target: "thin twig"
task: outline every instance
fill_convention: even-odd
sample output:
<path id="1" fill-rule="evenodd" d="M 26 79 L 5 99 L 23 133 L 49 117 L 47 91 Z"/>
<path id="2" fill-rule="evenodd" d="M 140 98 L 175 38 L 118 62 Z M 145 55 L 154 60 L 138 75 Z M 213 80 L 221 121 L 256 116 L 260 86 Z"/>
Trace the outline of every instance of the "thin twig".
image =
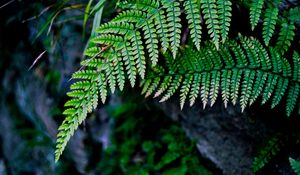
<path id="1" fill-rule="evenodd" d="M 12 0 L 4 4 L 0 7 L 0 9 L 3 8 L 8 5 L 14 2 L 16 0 Z"/>
<path id="2" fill-rule="evenodd" d="M 28 71 L 32 69 L 34 65 L 39 61 L 37 60 L 41 60 L 40 59 L 46 52 L 46 50 L 44 51 L 37 57 L 29 68 Z"/>

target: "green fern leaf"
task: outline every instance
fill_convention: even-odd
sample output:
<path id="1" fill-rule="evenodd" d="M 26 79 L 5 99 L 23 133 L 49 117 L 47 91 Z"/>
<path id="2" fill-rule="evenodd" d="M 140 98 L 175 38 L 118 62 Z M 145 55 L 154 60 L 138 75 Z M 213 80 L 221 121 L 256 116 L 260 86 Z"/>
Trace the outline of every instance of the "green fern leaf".
<path id="1" fill-rule="evenodd" d="M 297 175 L 300 175 L 300 162 L 295 160 L 296 159 L 294 159 L 290 157 L 289 160 L 291 166 L 294 171 Z"/>
<path id="2" fill-rule="evenodd" d="M 182 79 L 182 76 L 181 75 L 177 75 L 177 77 L 176 75 L 174 79 L 170 84 L 170 86 L 166 93 L 162 98 L 160 101 L 161 102 L 163 102 L 169 99 L 176 91 L 179 87 L 181 83 Z"/>
<path id="3" fill-rule="evenodd" d="M 275 136 L 268 140 L 268 141 L 264 147 L 260 150 L 259 149 L 258 154 L 254 159 L 254 160 L 252 164 L 252 169 L 255 174 L 257 172 L 261 169 L 269 162 L 271 158 L 277 154 L 280 150 L 282 145 L 282 143 L 279 137 L 277 136 Z"/>
<path id="4" fill-rule="evenodd" d="M 268 46 L 271 38 L 273 34 L 275 29 L 276 21 L 277 20 L 279 11 L 278 8 L 268 8 L 266 11 L 264 19 L 263 28 L 263 38 L 266 45 Z"/>
<path id="5" fill-rule="evenodd" d="M 290 116 L 294 109 L 297 101 L 297 98 L 299 94 L 300 87 L 298 83 L 293 86 L 290 86 L 290 87 L 287 98 L 287 102 L 286 106 L 287 116 Z"/>
<path id="6" fill-rule="evenodd" d="M 198 51 L 199 49 L 200 51 L 201 33 L 202 35 L 201 28 L 202 30 L 201 25 L 200 13 L 197 0 L 186 0 L 184 3 L 185 10 L 187 15 L 187 20 L 188 20 L 191 37 Z"/>
<path id="7" fill-rule="evenodd" d="M 269 70 L 272 68 L 272 65 L 267 51 L 263 46 L 258 40 L 254 39 L 253 42 L 254 47 L 255 45 L 255 49 L 258 55 L 258 59 L 259 58 L 262 70 L 268 71 Z"/>
<path id="8" fill-rule="evenodd" d="M 111 60 L 108 64 L 107 62 L 103 68 L 105 72 L 105 75 L 108 81 L 109 86 L 112 93 L 114 93 L 116 88 L 116 78 L 114 74 L 114 70 L 113 63 Z"/>
<path id="9" fill-rule="evenodd" d="M 300 8 L 298 5 L 297 7 L 291 8 L 289 11 L 289 18 L 288 16 L 289 20 L 291 20 L 293 22 L 299 22 L 300 20 L 300 14 L 299 16 L 300 12 Z"/>
<path id="10" fill-rule="evenodd" d="M 134 58 L 138 72 L 142 79 L 144 79 L 146 68 L 146 62 L 144 50 L 143 44 L 141 40 L 141 36 L 140 32 L 136 31 L 132 32 L 132 35 L 128 35 L 125 37 L 131 39 L 132 43 L 131 48 L 131 54 Z"/>
<path id="11" fill-rule="evenodd" d="M 181 36 L 180 37 L 181 32 L 181 28 L 182 26 L 180 22 L 181 21 L 179 15 L 180 17 L 180 11 L 179 2 L 176 2 L 176 0 L 163 0 L 163 6 L 166 8 L 167 14 L 168 31 L 169 40 L 171 44 L 170 43 L 172 54 L 173 54 L 173 58 L 175 58 L 180 44 L 180 40 Z"/>
<path id="12" fill-rule="evenodd" d="M 158 77 L 154 79 L 152 83 L 149 87 L 145 95 L 145 97 L 148 97 L 149 96 L 155 91 L 159 84 L 160 80 L 160 78 Z"/>
<path id="13" fill-rule="evenodd" d="M 172 76 L 166 76 L 161 84 L 159 88 L 155 94 L 154 97 L 158 97 L 159 96 L 168 88 L 172 81 Z"/>
<path id="14" fill-rule="evenodd" d="M 231 18 L 231 7 L 232 3 L 228 0 L 217 0 L 218 15 L 220 23 L 220 30 L 222 41 L 223 44 L 226 40 L 229 30 Z"/>
<path id="15" fill-rule="evenodd" d="M 220 54 L 223 59 L 225 64 L 225 68 L 231 69 L 230 68 L 234 67 L 235 63 L 233 57 L 232 59 L 232 55 L 231 55 L 229 50 L 227 50 L 229 49 L 222 46 L 220 49 Z"/>
<path id="16" fill-rule="evenodd" d="M 141 86 L 143 86 L 141 93 L 142 95 L 146 93 L 152 82 L 152 79 L 146 79 L 148 80 L 144 80 L 141 82 Z"/>
<path id="17" fill-rule="evenodd" d="M 116 78 L 117 76 L 117 81 L 119 89 L 122 91 L 124 87 L 125 83 L 125 75 L 124 70 L 123 63 L 120 59 L 119 61 L 118 58 L 121 58 L 121 54 L 117 53 L 117 56 L 115 57 L 113 57 L 112 62 L 114 69 L 113 73 Z"/>
<path id="18" fill-rule="evenodd" d="M 190 90 L 191 82 L 192 84 L 193 76 L 191 75 L 187 75 L 184 80 L 182 86 L 180 90 L 180 108 L 183 109 L 184 104 L 186 100 L 188 94 Z"/>
<path id="19" fill-rule="evenodd" d="M 252 0 L 251 4 L 250 5 L 250 21 L 252 30 L 254 30 L 254 29 L 258 23 L 262 10 L 264 4 L 264 0 Z"/>
<path id="20" fill-rule="evenodd" d="M 201 74 L 196 73 L 194 76 L 194 78 L 193 82 L 191 86 L 191 90 L 189 98 L 190 100 L 190 106 L 192 106 L 195 102 L 195 101 L 199 94 L 201 79 Z"/>
<path id="21" fill-rule="evenodd" d="M 242 76 L 242 71 L 235 69 L 233 69 L 233 72 L 231 82 L 231 95 L 232 103 L 235 105 L 237 101 L 239 92 L 240 84 Z"/>
<path id="22" fill-rule="evenodd" d="M 277 51 L 275 49 L 271 48 L 270 49 L 270 54 L 272 59 L 271 59 L 273 70 L 276 73 L 281 73 L 282 71 L 282 61 L 281 57 Z"/>
<path id="23" fill-rule="evenodd" d="M 293 23 L 289 23 L 289 24 L 285 22 L 286 23 L 282 23 L 278 39 L 277 43 L 275 48 L 283 54 L 288 50 L 291 45 L 291 43 L 295 35 L 294 31 L 295 29 L 295 25 Z"/>
<path id="24" fill-rule="evenodd" d="M 255 101 L 257 98 L 261 93 L 265 84 L 268 74 L 266 74 L 262 72 L 258 71 L 256 75 L 257 75 L 254 82 L 253 89 L 252 93 L 249 100 L 249 105 L 252 105 Z"/>
<path id="25" fill-rule="evenodd" d="M 169 43 L 168 30 L 167 19 L 165 15 L 163 10 L 160 9 L 155 15 L 154 17 L 155 19 L 156 29 L 160 39 L 162 50 L 163 53 L 165 53 L 169 47 Z"/>
<path id="26" fill-rule="evenodd" d="M 86 93 L 81 94 L 83 96 L 78 96 L 79 94 L 77 94 L 75 98 L 72 99 L 78 99 L 76 100 L 80 101 L 80 106 L 74 106 L 77 108 L 68 108 L 64 111 L 64 115 L 66 115 L 65 119 L 59 128 L 59 132 L 57 136 L 55 155 L 55 161 L 58 161 L 70 138 L 78 127 L 85 119 L 87 115 L 87 113 L 94 109 L 96 107 L 98 96 L 97 90 L 95 82 L 91 81 L 90 83 L 90 87 L 86 92 L 85 90 Z M 71 102 L 67 102 L 65 106 L 69 106 L 72 102 L 73 104 L 77 103 L 79 103 L 74 100 Z"/>
<path id="27" fill-rule="evenodd" d="M 250 68 L 255 68 L 260 67 L 260 61 L 258 57 L 258 55 L 255 48 L 256 48 L 256 47 L 252 41 L 253 41 L 252 39 L 242 38 L 241 37 L 241 41 L 242 45 L 246 52 L 247 56 L 248 59 L 250 64 L 249 65 Z"/>
<path id="28" fill-rule="evenodd" d="M 220 83 L 220 77 L 221 75 L 219 71 L 213 71 L 211 74 L 211 81 L 210 83 L 211 85 L 209 94 L 210 98 L 210 106 L 214 106 L 213 105 L 216 101 L 218 95 Z"/>
<path id="29" fill-rule="evenodd" d="M 293 54 L 293 61 L 294 65 L 293 78 L 294 81 L 298 81 L 299 83 L 300 77 L 300 58 L 299 54 L 295 51 Z"/>
<path id="30" fill-rule="evenodd" d="M 143 28 L 144 32 L 144 39 L 146 40 L 145 43 L 148 50 L 149 56 L 152 62 L 152 65 L 155 66 L 157 64 L 158 60 L 158 53 L 159 55 L 158 48 L 158 43 L 156 31 L 154 24 L 153 25 L 152 21 L 148 22 L 148 19 L 146 23 L 145 21 L 145 24 Z"/>
<path id="31" fill-rule="evenodd" d="M 271 108 L 273 108 L 277 105 L 278 105 L 284 95 L 286 90 L 288 86 L 289 81 L 287 79 L 279 78 L 278 82 L 274 95 L 272 102 Z"/>
<path id="32" fill-rule="evenodd" d="M 265 104 L 270 98 L 273 93 L 274 90 L 276 85 L 277 85 L 278 76 L 277 75 L 269 74 L 268 78 L 267 79 L 266 85 L 263 93 L 262 100 L 262 104 Z"/>
<path id="33" fill-rule="evenodd" d="M 246 70 L 244 74 L 244 77 L 241 86 L 241 96 L 240 100 L 241 108 L 242 112 L 243 112 L 245 108 L 248 104 L 248 102 L 250 98 L 253 86 L 252 87 L 255 76 L 255 72 L 254 71 Z"/>
<path id="34" fill-rule="evenodd" d="M 202 0 L 201 3 L 202 3 L 201 7 L 203 11 L 205 22 L 206 25 L 207 23 L 208 33 L 209 33 L 211 38 L 217 49 L 219 49 L 220 31 L 219 20 L 218 13 L 217 9 L 216 0 Z"/>
<path id="35" fill-rule="evenodd" d="M 237 67 L 242 68 L 247 66 L 248 65 L 248 61 L 247 60 L 244 52 L 241 48 L 240 45 L 238 45 L 235 41 L 231 41 L 229 42 L 230 48 L 233 52 L 236 58 L 237 63 Z"/>
<path id="36" fill-rule="evenodd" d="M 223 70 L 222 73 L 221 87 L 222 91 L 222 97 L 225 108 L 227 108 L 227 105 L 230 99 L 230 87 L 231 79 L 232 71 L 228 70 Z"/>
<path id="37" fill-rule="evenodd" d="M 211 79 L 211 74 L 206 72 L 204 72 L 203 74 L 202 72 L 201 78 L 202 76 L 201 87 L 201 97 L 203 105 L 203 109 L 205 109 L 207 102 L 208 104 L 208 100 L 210 89 L 210 85 L 209 87 Z"/>

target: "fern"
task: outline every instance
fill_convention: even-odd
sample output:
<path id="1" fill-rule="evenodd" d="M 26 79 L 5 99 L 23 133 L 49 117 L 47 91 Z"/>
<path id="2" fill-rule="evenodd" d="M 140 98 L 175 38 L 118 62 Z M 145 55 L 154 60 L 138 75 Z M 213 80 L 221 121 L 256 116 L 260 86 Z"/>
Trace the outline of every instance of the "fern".
<path id="1" fill-rule="evenodd" d="M 204 107 L 208 104 L 213 105 L 216 100 L 220 89 L 225 106 L 231 100 L 234 105 L 239 100 L 242 111 L 249 105 L 253 104 L 260 95 L 262 98 L 262 104 L 266 103 L 269 99 L 272 99 L 272 107 L 276 106 L 282 99 L 283 95 L 287 93 L 288 95 L 286 107 L 287 109 L 287 115 L 291 115 L 291 113 L 295 107 L 299 92 L 299 83 L 298 79 L 293 79 L 298 76 L 298 64 L 296 60 L 299 59 L 298 55 L 295 51 L 294 57 L 295 63 L 294 74 L 292 77 L 291 67 L 287 60 L 283 58 L 272 48 L 269 54 L 257 40 L 249 38 L 242 38 L 239 44 L 230 40 L 226 51 L 211 49 L 210 44 L 203 48 L 201 52 L 190 50 L 183 53 L 183 58 L 169 63 L 172 67 L 167 65 L 168 70 L 163 69 L 146 77 L 145 80 L 161 78 L 161 85 L 156 85 L 163 87 L 156 90 L 151 89 L 156 97 L 166 92 L 161 101 L 168 100 L 179 88 L 180 102 L 182 108 L 188 95 L 192 106 L 194 103 L 199 93 Z M 236 62 L 235 65 L 228 66 L 221 64 L 225 60 L 231 59 L 231 62 Z M 211 65 L 211 55 L 214 55 L 215 62 Z M 240 67 L 240 62 L 247 62 L 246 66 Z M 230 51 L 234 45 L 234 49 L 233 56 Z M 181 65 L 185 65 L 183 69 L 177 69 Z M 226 52 L 227 56 L 225 58 L 223 53 L 221 52 Z M 257 55 L 263 55 L 264 52 L 264 58 Z M 289 88 L 286 87 L 289 83 Z M 215 61 L 220 59 L 220 61 Z"/>
<path id="2" fill-rule="evenodd" d="M 295 160 L 296 159 L 294 159 L 290 157 L 289 160 L 291 166 L 294 171 L 297 175 L 300 175 L 300 162 Z"/>
<path id="3" fill-rule="evenodd" d="M 201 3 L 202 3 L 201 7 L 203 10 L 204 18 L 205 18 L 208 29 L 208 33 L 210 34 L 211 38 L 217 49 L 219 48 L 220 32 L 219 20 L 216 2 L 215 0 L 202 0 Z"/>
<path id="4" fill-rule="evenodd" d="M 258 23 L 262 10 L 264 4 L 264 0 L 252 0 L 250 7 L 250 21 L 252 30 L 254 30 L 254 29 Z"/>
<path id="5" fill-rule="evenodd" d="M 177 51 L 180 44 L 180 38 L 181 30 L 180 28 L 182 27 L 180 21 L 180 17 L 179 19 L 180 13 L 179 2 L 178 2 L 171 0 L 163 0 L 163 7 L 166 8 L 167 15 L 167 19 L 169 36 L 170 44 L 174 59 L 176 57 Z"/>
<path id="6" fill-rule="evenodd" d="M 223 44 L 226 40 L 229 30 L 231 18 L 231 5 L 232 5 L 231 1 L 227 0 L 217 0 L 218 16 L 219 16 L 220 26 L 220 30 L 222 41 Z"/>
<path id="7" fill-rule="evenodd" d="M 254 159 L 253 163 L 252 164 L 252 169 L 254 173 L 258 172 L 261 169 L 268 163 L 271 159 L 272 158 L 280 151 L 282 145 L 282 141 L 279 136 L 274 136 L 267 141 L 266 145 L 259 150 L 257 154 L 258 154 Z"/>
<path id="8" fill-rule="evenodd" d="M 193 38 L 193 41 L 197 49 L 200 50 L 201 34 L 201 25 L 200 12 L 198 6 L 198 1 L 196 0 L 187 0 L 184 2 L 184 6 L 187 14 L 187 18 L 189 25 L 191 37 Z"/>
<path id="9" fill-rule="evenodd" d="M 291 45 L 291 43 L 295 34 L 294 32 L 295 28 L 295 25 L 293 23 L 289 23 L 285 22 L 283 23 L 282 23 L 279 35 L 278 40 L 276 44 L 276 49 L 279 50 L 280 50 L 281 54 L 284 54 L 288 49 Z"/>
<path id="10" fill-rule="evenodd" d="M 72 98 L 66 102 L 64 114 L 66 117 L 59 129 L 55 155 L 57 161 L 65 148 L 66 144 L 77 128 L 87 116 L 98 104 L 98 97 L 104 104 L 108 94 L 118 90 L 123 90 L 127 80 L 133 88 L 140 78 L 141 82 L 142 93 L 147 97 L 152 95 L 156 97 L 162 96 L 161 102 L 167 100 L 179 92 L 180 103 L 182 109 L 188 100 L 191 107 L 196 101 L 199 96 L 204 107 L 215 104 L 220 92 L 225 107 L 230 103 L 240 105 L 242 110 L 254 103 L 261 96 L 263 104 L 270 100 L 272 108 L 279 104 L 286 95 L 286 112 L 289 117 L 298 104 L 300 70 L 298 53 L 294 51 L 293 60 L 293 68 L 277 49 L 282 46 L 285 52 L 291 44 L 294 29 L 292 26 L 296 20 L 292 20 L 282 26 L 276 47 L 265 48 L 257 39 L 241 37 L 239 41 L 227 38 L 230 27 L 232 2 L 228 0 L 140 0 L 136 2 L 132 1 L 120 3 L 125 9 L 109 22 L 98 27 L 96 31 L 98 35 L 89 41 L 96 46 L 85 50 L 85 55 L 91 57 L 80 64 L 86 68 L 73 74 L 73 78 L 76 82 L 71 87 L 71 91 L 67 94 Z M 277 19 L 281 17 L 276 7 L 268 7 L 265 15 L 263 27 L 263 36 L 265 44 L 268 45 L 273 34 Z M 182 22 L 183 17 L 186 17 L 191 40 L 197 51 L 191 47 L 180 49 Z M 252 29 L 257 25 L 263 6 L 263 0 L 251 3 L 250 12 L 250 18 Z M 204 21 L 212 42 L 201 42 L 202 27 L 202 17 Z"/>
<path id="11" fill-rule="evenodd" d="M 293 22 L 299 22 L 300 20 L 300 14 L 299 16 L 300 12 L 300 7 L 299 6 L 297 7 L 291 8 L 289 11 L 289 19 Z"/>
<path id="12" fill-rule="evenodd" d="M 266 45 L 269 45 L 270 40 L 274 32 L 277 18 L 278 18 L 279 9 L 271 7 L 266 10 L 265 16 L 263 24 L 263 38 Z"/>

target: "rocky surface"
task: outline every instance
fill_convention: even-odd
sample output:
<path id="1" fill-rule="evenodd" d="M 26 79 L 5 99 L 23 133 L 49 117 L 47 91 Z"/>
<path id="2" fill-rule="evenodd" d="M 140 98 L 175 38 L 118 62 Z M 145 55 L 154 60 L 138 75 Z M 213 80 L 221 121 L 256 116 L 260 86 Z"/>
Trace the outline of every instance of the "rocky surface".
<path id="1" fill-rule="evenodd" d="M 177 102 L 168 102 L 157 105 L 169 116 L 174 120 L 181 123 L 188 136 L 197 141 L 197 146 L 200 154 L 212 162 L 217 168 L 221 170 L 222 174 L 229 175 L 252 175 L 253 173 L 251 169 L 252 162 L 261 143 L 286 126 L 280 124 L 280 120 L 276 122 L 268 122 L 258 118 L 253 119 L 251 114 L 246 112 L 242 113 L 240 112 L 240 108 L 236 106 L 229 106 L 226 110 L 224 105 L 219 102 L 210 108 L 203 110 L 201 104 L 197 104 L 190 108 L 185 108 L 181 111 Z M 293 174 L 287 160 L 288 156 L 284 158 L 276 160 L 269 166 L 260 173 L 262 174 L 271 174 L 282 175 Z"/>

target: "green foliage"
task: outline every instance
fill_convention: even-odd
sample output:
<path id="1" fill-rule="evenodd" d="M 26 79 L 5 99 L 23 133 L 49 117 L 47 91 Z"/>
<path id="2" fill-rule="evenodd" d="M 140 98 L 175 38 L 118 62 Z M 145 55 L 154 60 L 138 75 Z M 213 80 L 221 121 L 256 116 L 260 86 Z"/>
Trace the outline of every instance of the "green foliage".
<path id="1" fill-rule="evenodd" d="M 225 106 L 231 100 L 234 104 L 238 99 L 241 105 L 242 111 L 248 106 L 254 103 L 259 95 L 262 97 L 262 104 L 266 103 L 273 96 L 272 107 L 276 106 L 282 99 L 287 89 L 287 84 L 290 85 L 287 92 L 288 96 L 286 105 L 287 111 L 287 115 L 290 115 L 294 108 L 299 94 L 299 82 L 292 77 L 292 70 L 290 65 L 286 59 L 281 57 L 274 49 L 271 49 L 269 54 L 257 40 L 248 38 L 242 38 L 239 44 L 231 40 L 227 48 L 222 48 L 222 52 L 215 49 L 208 44 L 200 52 L 189 49 L 183 51 L 181 59 L 177 59 L 166 65 L 167 69 L 162 68 L 153 70 L 153 74 L 149 74 L 144 81 L 150 83 L 155 80 L 156 92 L 151 89 L 151 92 L 155 93 L 155 97 L 164 93 L 160 101 L 168 100 L 178 89 L 180 94 L 180 105 L 182 108 L 187 98 L 190 102 L 190 106 L 194 104 L 196 98 L 200 95 L 204 109 L 207 103 L 214 105 L 220 89 Z M 298 67 L 294 67 L 293 77 L 298 77 Z M 248 62 L 243 67 L 239 67 L 239 62 Z M 161 80 L 161 85 L 156 85 L 159 77 Z M 296 60 L 299 58 L 295 51 L 294 58 Z M 168 88 L 165 88 L 165 82 L 168 82 Z M 295 60 L 294 64 L 298 65 L 299 63 Z M 144 90 L 147 91 L 147 87 L 144 86 Z M 233 54 L 229 51 L 233 50 Z M 235 61 L 237 64 L 233 64 Z"/>
<path id="2" fill-rule="evenodd" d="M 167 117 L 163 117 L 152 105 L 151 112 L 139 105 L 127 101 L 116 107 L 110 109 L 111 113 L 115 120 L 115 127 L 111 136 L 112 141 L 111 146 L 106 149 L 101 157 L 97 167 L 103 175 L 110 174 L 151 174 L 176 175 L 195 174 L 212 175 L 201 163 L 201 161 L 198 156 L 197 149 L 194 142 L 187 138 L 182 129 L 178 126 L 169 121 Z M 144 117 L 145 112 L 150 116 L 152 117 Z M 155 129 L 152 128 L 156 125 Z"/>
<path id="3" fill-rule="evenodd" d="M 265 14 L 263 26 L 263 38 L 266 45 L 269 45 L 270 40 L 274 32 L 277 18 L 278 18 L 279 9 L 272 7 L 267 9 Z"/>
<path id="4" fill-rule="evenodd" d="M 282 145 L 282 141 L 279 136 L 274 136 L 267 141 L 264 147 L 263 147 L 257 152 L 257 156 L 255 157 L 253 162 L 252 165 L 252 169 L 254 173 L 258 172 L 261 169 L 275 156 L 277 155 L 277 154 L 280 150 Z"/>
<path id="5" fill-rule="evenodd" d="M 262 10 L 264 4 L 264 0 L 252 0 L 250 7 L 250 21 L 252 30 L 254 30 L 254 29 L 258 23 Z"/>
<path id="6" fill-rule="evenodd" d="M 276 49 L 280 51 L 283 54 L 288 50 L 291 45 L 291 43 L 294 37 L 295 33 L 294 34 L 295 26 L 293 23 L 283 22 L 285 23 L 282 23 L 279 35 L 278 40 L 276 44 Z"/>
<path id="7" fill-rule="evenodd" d="M 96 46 L 86 49 L 85 53 L 90 59 L 85 60 L 80 64 L 86 68 L 75 73 L 72 78 L 77 80 L 68 94 L 72 99 L 65 104 L 66 108 L 65 113 L 66 117 L 59 129 L 56 150 L 56 160 L 58 160 L 68 141 L 78 126 L 98 104 L 98 96 L 104 104 L 108 94 L 117 90 L 123 90 L 127 81 L 134 87 L 137 81 L 141 80 L 142 93 L 147 97 L 151 95 L 155 97 L 162 96 L 160 102 L 166 101 L 179 91 L 181 109 L 188 100 L 192 106 L 199 95 L 204 109 L 208 103 L 211 107 L 216 101 L 220 90 L 225 107 L 231 101 L 234 105 L 239 103 L 243 111 L 261 96 L 263 105 L 270 100 L 272 108 L 279 104 L 286 97 L 286 112 L 289 117 L 298 104 L 299 86 L 299 56 L 296 51 L 293 56 L 294 60 L 292 67 L 283 54 L 291 44 L 293 28 L 282 24 L 283 28 L 280 33 L 276 47 L 265 47 L 255 38 L 240 37 L 239 43 L 234 39 L 227 39 L 231 18 L 231 0 L 204 0 L 200 2 L 196 0 L 181 1 L 177 0 L 140 0 L 136 2 L 122 2 L 120 6 L 125 9 L 109 22 L 98 27 L 96 31 L 99 34 L 90 41 Z M 266 45 L 269 45 L 271 38 L 274 33 L 275 26 L 281 18 L 278 7 L 278 2 L 267 3 L 267 10 L 263 12 L 264 19 L 263 28 L 263 39 Z M 250 6 L 250 21 L 253 29 L 257 24 L 263 8 L 263 1 L 253 1 Z M 180 49 L 181 36 L 183 25 L 181 19 L 186 18 L 190 35 L 189 37 L 197 50 L 190 46 L 186 49 Z M 201 42 L 201 15 L 200 11 L 212 42 Z M 282 46 L 282 51 L 276 50 Z M 288 21 L 292 24 L 295 20 Z"/>
<path id="8" fill-rule="evenodd" d="M 300 175 L 300 162 L 295 160 L 296 159 L 294 159 L 290 157 L 289 160 L 291 166 L 294 171 L 297 175 Z"/>

